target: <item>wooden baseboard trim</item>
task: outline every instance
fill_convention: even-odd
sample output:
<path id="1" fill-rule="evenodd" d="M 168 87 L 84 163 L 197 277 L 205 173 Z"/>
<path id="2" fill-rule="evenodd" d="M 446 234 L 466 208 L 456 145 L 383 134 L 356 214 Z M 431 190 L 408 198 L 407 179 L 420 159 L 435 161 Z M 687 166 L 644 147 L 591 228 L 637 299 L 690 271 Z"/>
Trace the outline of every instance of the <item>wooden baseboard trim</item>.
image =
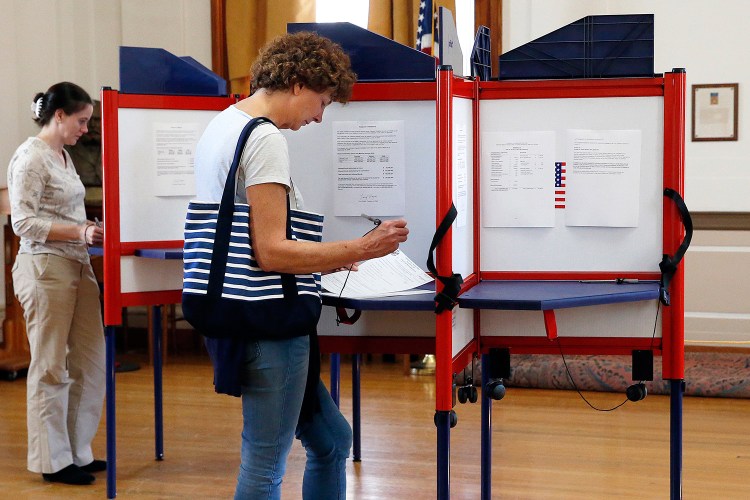
<path id="1" fill-rule="evenodd" d="M 691 214 L 691 219 L 695 230 L 731 230 L 746 231 L 750 230 L 750 212 L 696 212 Z"/>

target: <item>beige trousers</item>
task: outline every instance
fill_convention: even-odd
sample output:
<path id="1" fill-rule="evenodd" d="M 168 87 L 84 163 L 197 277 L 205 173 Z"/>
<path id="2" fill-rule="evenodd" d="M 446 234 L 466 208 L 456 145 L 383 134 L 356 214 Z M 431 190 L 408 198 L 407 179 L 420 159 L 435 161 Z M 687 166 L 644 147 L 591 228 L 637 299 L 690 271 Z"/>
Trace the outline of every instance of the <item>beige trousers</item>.
<path id="1" fill-rule="evenodd" d="M 86 465 L 94 459 L 90 444 L 99 426 L 105 390 L 105 347 L 98 285 L 90 265 L 50 254 L 18 254 L 12 271 L 15 294 L 23 308 L 31 355 L 27 378 L 28 470 L 38 473 L 54 473 L 71 464 Z"/>

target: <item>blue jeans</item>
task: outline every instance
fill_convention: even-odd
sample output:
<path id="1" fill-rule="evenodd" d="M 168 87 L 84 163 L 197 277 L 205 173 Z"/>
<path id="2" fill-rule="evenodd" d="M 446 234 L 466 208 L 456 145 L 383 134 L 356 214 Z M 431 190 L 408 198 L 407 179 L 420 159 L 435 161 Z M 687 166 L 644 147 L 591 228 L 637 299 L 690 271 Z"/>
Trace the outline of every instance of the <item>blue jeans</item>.
<path id="1" fill-rule="evenodd" d="M 348 423 L 334 403 L 323 383 L 319 380 L 317 389 L 321 410 L 311 421 L 297 426 L 306 382 L 309 360 L 309 337 L 305 336 L 284 340 L 270 340 L 252 341 L 248 343 L 246 360 L 242 374 L 242 395 L 243 421 L 241 463 L 234 500 L 280 500 L 282 479 L 285 472 L 287 458 L 295 436 L 299 439 L 306 450 L 306 464 L 303 482 L 303 498 L 311 500 L 344 499 L 346 495 L 345 463 L 352 443 L 352 432 Z"/>

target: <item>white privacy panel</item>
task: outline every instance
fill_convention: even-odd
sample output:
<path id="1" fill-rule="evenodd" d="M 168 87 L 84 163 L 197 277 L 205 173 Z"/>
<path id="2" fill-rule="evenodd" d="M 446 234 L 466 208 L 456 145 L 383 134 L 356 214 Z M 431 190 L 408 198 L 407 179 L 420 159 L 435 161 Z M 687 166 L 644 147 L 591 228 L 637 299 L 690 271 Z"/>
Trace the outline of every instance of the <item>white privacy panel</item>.
<path id="1" fill-rule="evenodd" d="M 189 201 L 194 198 L 194 181 L 189 194 L 177 196 L 162 196 L 156 180 L 157 170 L 155 130 L 171 124 L 182 126 L 192 131 L 195 141 L 191 150 L 184 151 L 184 156 L 194 153 L 197 142 L 208 122 L 221 111 L 163 109 L 120 108 L 118 120 L 120 204 L 120 242 L 131 242 L 183 240 L 185 215 Z"/>
<path id="2" fill-rule="evenodd" d="M 562 161 L 570 164 L 570 159 L 566 158 L 566 135 L 568 130 L 641 131 L 640 175 L 637 202 L 638 219 L 635 227 L 601 227 L 566 226 L 564 209 L 555 209 L 553 227 L 485 227 L 484 221 L 489 215 L 481 210 L 480 258 L 482 271 L 624 271 L 657 272 L 662 253 L 663 161 L 663 97 L 620 97 L 612 98 L 526 99 L 480 100 L 480 150 L 485 135 L 500 132 L 551 132 L 555 138 L 555 162 Z M 483 183 L 480 192 L 482 198 L 489 197 L 490 183 Z M 479 171 L 485 173 L 489 165 L 480 164 Z"/>
<path id="3" fill-rule="evenodd" d="M 336 163 L 334 143 L 334 128 L 338 122 L 402 122 L 404 146 L 404 174 L 405 212 L 382 218 L 405 217 L 410 231 L 408 240 L 400 248 L 425 271 L 428 252 L 435 228 L 436 182 L 435 101 L 389 101 L 365 102 L 353 101 L 343 105 L 335 103 L 326 109 L 322 123 L 306 125 L 298 131 L 283 131 L 288 140 L 293 182 L 303 195 L 306 209 L 325 215 L 324 241 L 351 239 L 361 236 L 373 227 L 372 222 L 357 216 L 336 216 L 334 206 L 336 194 Z M 372 209 L 377 214 L 377 206 Z"/>

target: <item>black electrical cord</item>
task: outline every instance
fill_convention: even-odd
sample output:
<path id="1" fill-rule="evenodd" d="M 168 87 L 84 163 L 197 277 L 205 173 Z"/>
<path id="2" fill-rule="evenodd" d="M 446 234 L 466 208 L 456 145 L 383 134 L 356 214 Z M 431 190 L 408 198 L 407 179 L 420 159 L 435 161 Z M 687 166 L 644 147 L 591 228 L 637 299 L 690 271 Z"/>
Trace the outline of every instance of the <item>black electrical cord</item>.
<path id="1" fill-rule="evenodd" d="M 589 401 L 586 398 L 578 387 L 573 378 L 565 357 L 559 338 L 558 336 L 556 340 L 566 372 L 566 374 L 574 389 L 585 403 L 594 410 L 604 412 L 614 411 L 629 401 L 628 398 L 615 406 L 610 408 L 600 408 L 594 405 Z M 656 330 L 660 310 L 661 302 L 657 299 L 657 306 L 652 336 L 649 349 L 652 350 L 654 345 Z M 643 381 L 638 382 L 643 384 Z"/>

